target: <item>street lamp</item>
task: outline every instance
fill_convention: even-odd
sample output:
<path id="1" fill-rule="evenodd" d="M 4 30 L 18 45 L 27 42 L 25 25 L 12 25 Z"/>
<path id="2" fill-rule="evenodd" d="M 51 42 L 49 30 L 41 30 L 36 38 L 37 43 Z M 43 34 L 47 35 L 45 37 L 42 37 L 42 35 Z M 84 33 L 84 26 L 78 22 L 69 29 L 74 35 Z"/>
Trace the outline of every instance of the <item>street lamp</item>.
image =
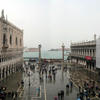
<path id="1" fill-rule="evenodd" d="M 29 87 L 30 85 L 30 71 L 29 73 Z"/>
<path id="2" fill-rule="evenodd" d="M 29 68 L 29 74 L 28 72 L 29 80 L 29 87 L 30 85 L 30 65 Z"/>

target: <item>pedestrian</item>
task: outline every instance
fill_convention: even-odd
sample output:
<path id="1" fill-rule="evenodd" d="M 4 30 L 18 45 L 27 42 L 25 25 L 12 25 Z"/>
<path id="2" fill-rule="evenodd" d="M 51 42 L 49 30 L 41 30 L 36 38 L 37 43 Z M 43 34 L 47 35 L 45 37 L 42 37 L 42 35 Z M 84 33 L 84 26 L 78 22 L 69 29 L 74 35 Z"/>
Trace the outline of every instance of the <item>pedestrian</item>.
<path id="1" fill-rule="evenodd" d="M 8 95 L 10 98 L 12 94 L 9 90 Z"/>
<path id="2" fill-rule="evenodd" d="M 100 87 L 96 86 L 96 90 L 100 89 L 98 88 Z"/>
<path id="3" fill-rule="evenodd" d="M 92 91 L 92 95 L 94 98 L 96 94 L 94 90 Z"/>
<path id="4" fill-rule="evenodd" d="M 69 89 L 69 84 L 67 84 L 66 87 L 67 88 Z"/>
<path id="5" fill-rule="evenodd" d="M 84 95 L 82 91 L 80 94 L 80 99 L 83 100 L 83 97 Z"/>
<path id="6" fill-rule="evenodd" d="M 15 96 L 17 99 L 17 92 L 15 92 Z"/>
<path id="7" fill-rule="evenodd" d="M 81 91 L 81 87 L 79 85 L 79 94 Z"/>
<path id="8" fill-rule="evenodd" d="M 88 91 L 86 90 L 85 94 L 84 94 L 87 100 L 88 95 Z"/>
<path id="9" fill-rule="evenodd" d="M 87 100 L 90 100 L 90 97 L 88 97 Z"/>
<path id="10" fill-rule="evenodd" d="M 50 80 L 52 80 L 52 75 L 50 73 Z"/>
<path id="11" fill-rule="evenodd" d="M 55 95 L 54 100 L 58 100 L 58 97 L 56 96 Z"/>
<path id="12" fill-rule="evenodd" d="M 73 82 L 71 80 L 70 82 L 70 86 L 72 89 L 73 85 Z"/>
<path id="13" fill-rule="evenodd" d="M 48 77 L 46 73 L 46 75 L 46 80 Z"/>
<path id="14" fill-rule="evenodd" d="M 98 96 L 100 99 L 100 93 L 99 91 Z"/>
<path id="15" fill-rule="evenodd" d="M 77 99 L 77 100 L 81 100 L 79 96 Z"/>
<path id="16" fill-rule="evenodd" d="M 14 92 L 12 90 L 12 99 L 14 96 Z"/>
<path id="17" fill-rule="evenodd" d="M 18 88 L 20 85 L 18 81 L 17 84 Z"/>
<path id="18" fill-rule="evenodd" d="M 61 100 L 65 99 L 64 98 L 64 92 L 65 91 L 61 90 Z"/>
<path id="19" fill-rule="evenodd" d="M 58 100 L 60 100 L 61 96 L 61 92 L 58 92 Z"/>

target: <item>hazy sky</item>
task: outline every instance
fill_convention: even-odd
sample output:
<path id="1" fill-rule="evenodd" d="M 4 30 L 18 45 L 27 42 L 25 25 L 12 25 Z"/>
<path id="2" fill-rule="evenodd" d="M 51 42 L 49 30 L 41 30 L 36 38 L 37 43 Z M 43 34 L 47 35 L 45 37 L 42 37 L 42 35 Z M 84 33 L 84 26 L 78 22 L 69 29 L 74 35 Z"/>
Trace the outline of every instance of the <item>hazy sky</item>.
<path id="1" fill-rule="evenodd" d="M 89 40 L 93 39 L 93 34 L 95 33 L 98 37 L 100 34 L 100 0 L 0 0 L 0 12 L 3 8 L 5 11 L 5 15 L 7 14 L 9 22 L 10 21 L 19 27 L 24 30 L 24 45 L 30 47 L 36 47 L 39 45 L 37 44 L 42 44 L 42 49 L 58 48 L 62 47 L 61 46 L 63 42 L 67 48 L 68 47 L 70 43 L 70 41 L 79 42 L 77 41 Z"/>

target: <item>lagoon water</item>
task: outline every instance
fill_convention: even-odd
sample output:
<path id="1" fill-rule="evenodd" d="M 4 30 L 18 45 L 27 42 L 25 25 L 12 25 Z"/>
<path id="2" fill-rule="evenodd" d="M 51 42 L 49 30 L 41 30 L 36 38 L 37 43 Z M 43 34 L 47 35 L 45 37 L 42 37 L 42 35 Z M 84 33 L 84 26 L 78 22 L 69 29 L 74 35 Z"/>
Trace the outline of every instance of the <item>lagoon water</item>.
<path id="1" fill-rule="evenodd" d="M 43 51 L 42 50 L 41 55 L 42 58 L 51 59 L 62 59 L 62 51 Z M 39 54 L 39 52 L 24 52 L 23 55 L 23 57 L 27 57 L 38 58 Z M 67 59 L 67 54 L 70 53 L 65 51 L 64 53 L 65 55 L 65 59 Z"/>

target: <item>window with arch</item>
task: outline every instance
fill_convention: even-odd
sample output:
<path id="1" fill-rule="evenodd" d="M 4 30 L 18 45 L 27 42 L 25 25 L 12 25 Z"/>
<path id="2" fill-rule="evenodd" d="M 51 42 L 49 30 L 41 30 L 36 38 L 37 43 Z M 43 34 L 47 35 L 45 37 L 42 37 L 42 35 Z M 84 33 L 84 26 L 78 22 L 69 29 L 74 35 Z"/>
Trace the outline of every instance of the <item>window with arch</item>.
<path id="1" fill-rule="evenodd" d="M 12 45 L 12 35 L 10 35 L 10 45 Z"/>
<path id="2" fill-rule="evenodd" d="M 6 34 L 3 34 L 3 45 L 7 44 L 6 43 Z"/>
<path id="3" fill-rule="evenodd" d="M 16 36 L 16 46 L 18 44 L 18 40 Z"/>

